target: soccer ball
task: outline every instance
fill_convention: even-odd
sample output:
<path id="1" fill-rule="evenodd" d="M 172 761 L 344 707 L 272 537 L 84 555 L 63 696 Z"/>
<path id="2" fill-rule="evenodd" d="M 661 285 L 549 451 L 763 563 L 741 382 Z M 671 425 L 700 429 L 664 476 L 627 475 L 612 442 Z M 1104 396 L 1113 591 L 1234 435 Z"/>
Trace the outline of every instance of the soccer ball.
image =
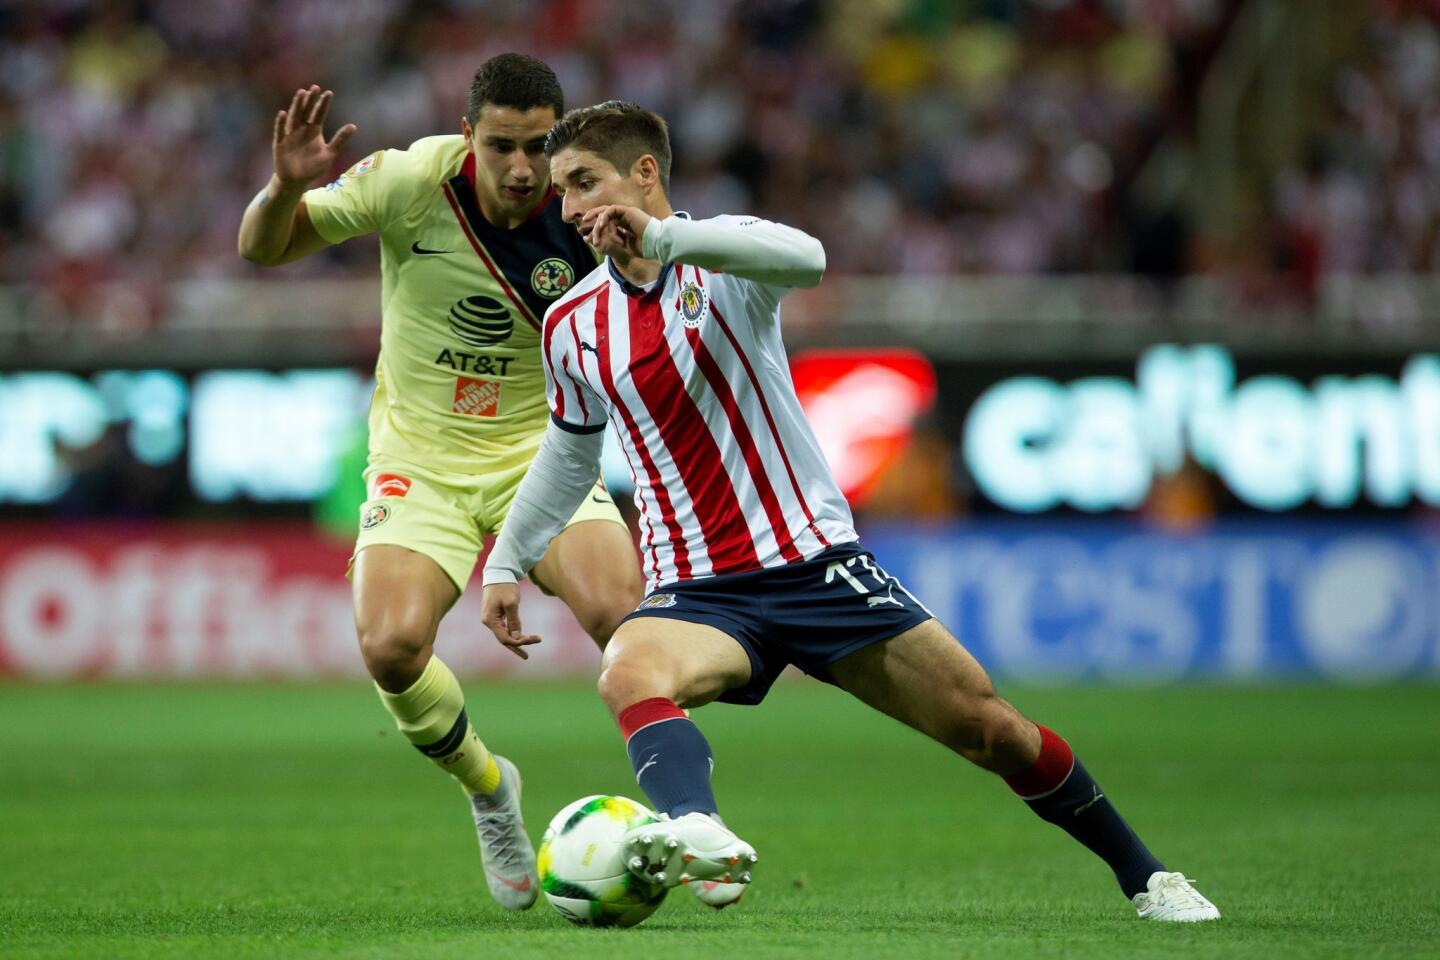
<path id="1" fill-rule="evenodd" d="M 580 925 L 631 927 L 641 922 L 658 909 L 669 890 L 629 873 L 626 867 L 623 837 L 628 830 L 658 820 L 655 814 L 645 806 L 622 796 L 595 795 L 578 799 L 558 812 L 548 825 L 536 857 L 542 890 L 553 907 L 569 920 Z"/>

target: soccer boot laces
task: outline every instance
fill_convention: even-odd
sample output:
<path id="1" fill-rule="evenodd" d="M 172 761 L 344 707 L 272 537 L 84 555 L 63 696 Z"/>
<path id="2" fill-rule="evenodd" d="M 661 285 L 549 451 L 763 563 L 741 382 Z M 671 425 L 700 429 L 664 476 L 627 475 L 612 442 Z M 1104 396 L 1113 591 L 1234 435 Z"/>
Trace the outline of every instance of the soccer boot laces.
<path id="1" fill-rule="evenodd" d="M 1176 922 L 1196 922 L 1218 919 L 1220 914 L 1217 908 L 1194 888 L 1191 881 L 1181 873 L 1157 871 L 1150 876 L 1147 882 L 1147 890 L 1134 896 L 1132 901 L 1141 919 Z"/>
<path id="2" fill-rule="evenodd" d="M 494 794 L 471 794 L 472 811 L 488 887 L 493 898 L 505 909 L 525 910 L 534 904 L 540 891 L 534 851 L 526 832 L 521 811 L 521 778 L 515 765 L 505 757 L 493 756 L 502 773 L 501 785 Z"/>

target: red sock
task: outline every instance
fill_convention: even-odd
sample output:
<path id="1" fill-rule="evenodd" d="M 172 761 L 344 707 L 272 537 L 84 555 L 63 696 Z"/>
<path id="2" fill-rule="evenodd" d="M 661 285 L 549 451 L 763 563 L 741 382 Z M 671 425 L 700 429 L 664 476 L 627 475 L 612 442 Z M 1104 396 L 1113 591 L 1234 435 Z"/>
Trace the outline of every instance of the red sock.
<path id="1" fill-rule="evenodd" d="M 1057 734 L 1042 725 L 1036 724 L 1041 737 L 1041 745 L 1039 754 L 1031 766 L 1004 779 L 1013 791 L 1023 799 L 1032 799 L 1052 792 L 1060 787 L 1070 775 L 1074 765 L 1074 756 L 1068 743 Z"/>
<path id="2" fill-rule="evenodd" d="M 633 735 L 641 729 L 654 723 L 666 720 L 686 717 L 684 711 L 672 700 L 662 697 L 655 697 L 639 701 L 621 711 L 616 718 L 624 739 L 628 742 Z"/>

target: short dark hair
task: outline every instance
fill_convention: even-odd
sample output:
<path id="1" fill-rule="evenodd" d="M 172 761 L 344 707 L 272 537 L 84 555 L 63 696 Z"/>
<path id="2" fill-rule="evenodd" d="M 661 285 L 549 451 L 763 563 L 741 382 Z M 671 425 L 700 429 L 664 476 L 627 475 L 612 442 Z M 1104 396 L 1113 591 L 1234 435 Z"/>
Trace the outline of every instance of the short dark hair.
<path id="1" fill-rule="evenodd" d="M 672 157 L 667 124 L 663 118 L 630 102 L 612 100 L 595 105 L 569 111 L 552 128 L 547 136 L 544 149 L 547 159 L 567 146 L 594 152 L 609 162 L 624 176 L 638 158 L 647 153 L 653 155 L 657 162 L 662 187 L 668 195 Z"/>
<path id="2" fill-rule="evenodd" d="M 565 113 L 563 91 L 553 70 L 541 60 L 528 55 L 517 53 L 506 53 L 495 56 L 483 63 L 475 73 L 471 83 L 467 106 L 467 118 L 472 125 L 476 122 L 483 106 L 489 104 L 521 110 L 550 106 L 558 118 Z"/>

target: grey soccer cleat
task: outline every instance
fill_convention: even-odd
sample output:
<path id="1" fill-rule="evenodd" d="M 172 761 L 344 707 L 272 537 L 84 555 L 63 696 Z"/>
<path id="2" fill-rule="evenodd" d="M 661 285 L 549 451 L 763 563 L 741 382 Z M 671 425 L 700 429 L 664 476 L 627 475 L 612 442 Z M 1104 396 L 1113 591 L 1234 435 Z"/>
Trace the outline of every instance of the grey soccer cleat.
<path id="1" fill-rule="evenodd" d="M 534 851 L 525 829 L 520 805 L 522 781 L 517 768 L 507 759 L 494 754 L 494 759 L 502 772 L 501 786 L 492 794 L 471 794 L 472 810 L 487 882 L 491 895 L 503 908 L 514 910 L 526 910 L 535 903 L 539 892 L 539 882 Z"/>

